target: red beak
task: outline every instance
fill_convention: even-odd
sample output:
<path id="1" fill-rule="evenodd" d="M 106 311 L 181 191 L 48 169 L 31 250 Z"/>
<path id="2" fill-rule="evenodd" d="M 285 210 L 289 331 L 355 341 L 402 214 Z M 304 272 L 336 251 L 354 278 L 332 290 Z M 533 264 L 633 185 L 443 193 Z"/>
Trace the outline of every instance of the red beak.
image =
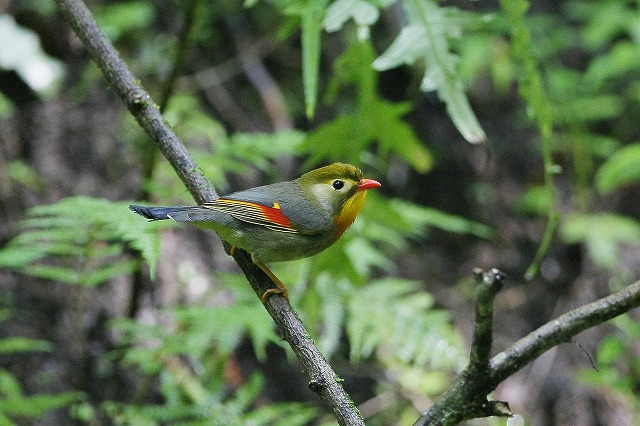
<path id="1" fill-rule="evenodd" d="M 372 179 L 364 178 L 358 182 L 358 191 L 371 189 L 374 188 L 379 187 L 382 185 L 377 181 Z"/>

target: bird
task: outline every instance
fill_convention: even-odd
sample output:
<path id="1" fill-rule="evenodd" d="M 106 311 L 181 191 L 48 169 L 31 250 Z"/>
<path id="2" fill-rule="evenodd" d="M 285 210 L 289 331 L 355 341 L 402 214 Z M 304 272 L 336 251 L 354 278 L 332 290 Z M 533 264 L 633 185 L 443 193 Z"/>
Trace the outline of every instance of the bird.
<path id="1" fill-rule="evenodd" d="M 265 185 L 235 192 L 196 206 L 180 206 L 154 207 L 131 204 L 130 210 L 152 221 L 170 219 L 179 222 L 190 222 L 199 227 L 214 230 L 222 240 L 227 241 L 231 246 L 230 255 L 239 247 L 250 253 L 252 261 L 270 277 L 278 287 L 266 290 L 260 298 L 263 303 L 273 294 L 281 294 L 288 300 L 288 289 L 270 270 L 265 263 L 295 260 L 315 255 L 332 245 L 351 226 L 364 204 L 367 190 L 380 187 L 380 183 L 374 179 L 364 178 L 361 170 L 352 164 L 334 163 L 310 171 L 293 180 Z"/>

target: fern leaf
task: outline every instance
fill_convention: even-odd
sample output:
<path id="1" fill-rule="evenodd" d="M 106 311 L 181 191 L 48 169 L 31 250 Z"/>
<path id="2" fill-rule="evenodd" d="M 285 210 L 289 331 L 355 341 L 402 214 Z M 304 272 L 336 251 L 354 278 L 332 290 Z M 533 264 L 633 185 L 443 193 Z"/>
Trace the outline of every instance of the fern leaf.
<path id="1" fill-rule="evenodd" d="M 347 321 L 348 336 L 351 347 L 351 358 L 355 361 L 372 356 L 377 349 L 384 348 L 384 352 L 390 352 L 399 360 L 408 364 L 428 365 L 440 368 L 456 368 L 462 365 L 462 343 L 450 324 L 450 318 L 447 311 L 433 309 L 433 299 L 429 294 L 419 291 L 419 283 L 393 278 L 375 281 L 353 294 L 349 307 L 349 315 Z"/>
<path id="2" fill-rule="evenodd" d="M 4 248 L 0 252 L 0 266 L 7 267 L 33 276 L 75 284 L 96 285 L 116 275 L 131 272 L 135 266 L 134 261 L 120 260 L 126 244 L 139 250 L 148 263 L 153 274 L 159 253 L 159 239 L 154 230 L 157 225 L 152 226 L 129 211 L 127 202 L 114 202 L 107 200 L 88 197 L 70 197 L 53 204 L 38 206 L 30 209 L 26 219 L 20 223 L 21 232 Z M 84 265 L 79 270 L 77 265 Z"/>
<path id="3" fill-rule="evenodd" d="M 382 71 L 404 64 L 412 64 L 420 59 L 424 59 L 426 68 L 421 87 L 423 91 L 436 91 L 447 107 L 448 112 L 456 127 L 467 141 L 474 143 L 484 142 L 486 135 L 479 123 L 466 97 L 463 84 L 457 74 L 457 57 L 450 52 L 448 37 L 459 36 L 462 30 L 456 21 L 449 19 L 444 10 L 431 0 L 404 0 L 403 5 L 407 14 L 409 24 L 403 28 L 398 36 L 386 51 L 374 61 L 373 66 L 376 70 Z"/>

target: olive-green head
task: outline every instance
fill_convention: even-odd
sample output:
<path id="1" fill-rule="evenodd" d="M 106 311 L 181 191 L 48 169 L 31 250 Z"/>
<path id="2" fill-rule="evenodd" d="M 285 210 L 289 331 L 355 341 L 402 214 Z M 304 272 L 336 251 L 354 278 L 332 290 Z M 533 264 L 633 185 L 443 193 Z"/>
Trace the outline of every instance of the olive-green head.
<path id="1" fill-rule="evenodd" d="M 338 236 L 342 234 L 353 222 L 364 204 L 366 194 L 366 190 L 381 186 L 379 182 L 372 179 L 364 178 L 360 169 L 350 164 L 336 163 L 307 172 L 296 180 L 304 189 L 319 205 L 331 214 L 335 222 Z"/>

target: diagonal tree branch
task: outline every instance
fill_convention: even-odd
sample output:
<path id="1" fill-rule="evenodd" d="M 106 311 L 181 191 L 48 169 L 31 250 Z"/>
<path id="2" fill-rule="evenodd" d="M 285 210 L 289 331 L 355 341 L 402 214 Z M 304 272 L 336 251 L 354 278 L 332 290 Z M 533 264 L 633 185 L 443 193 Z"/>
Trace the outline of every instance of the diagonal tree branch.
<path id="1" fill-rule="evenodd" d="M 480 417 L 512 415 L 506 402 L 487 400 L 487 395 L 495 389 L 503 380 L 517 372 L 546 351 L 563 342 L 568 342 L 580 332 L 609 320 L 640 306 L 640 280 L 608 296 L 591 303 L 572 310 L 547 323 L 515 343 L 508 349 L 488 359 L 491 343 L 492 306 L 494 298 L 502 284 L 503 275 L 499 270 L 494 269 L 487 272 L 477 271 L 475 335 L 473 340 L 469 365 L 456 379 L 451 387 L 439 397 L 432 407 L 420 416 L 413 426 L 438 425 L 455 425 L 462 421 Z"/>
<path id="2" fill-rule="evenodd" d="M 100 30 L 90 12 L 82 0 L 57 0 L 59 8 L 104 74 L 106 80 L 138 122 L 156 143 L 194 198 L 199 203 L 210 201 L 218 197 L 208 181 L 201 173 L 186 149 L 171 129 L 167 127 L 158 109 L 147 92 L 141 88 L 113 46 Z M 282 296 L 273 296 L 268 298 L 265 304 L 267 310 L 280 330 L 283 337 L 292 348 L 303 366 L 309 378 L 309 386 L 333 412 L 340 425 L 364 425 L 363 418 L 343 388 L 337 376 L 315 345 L 296 313 Z M 261 296 L 269 288 L 276 286 L 252 261 L 249 254 L 242 250 L 236 250 L 233 256 L 257 294 Z"/>

